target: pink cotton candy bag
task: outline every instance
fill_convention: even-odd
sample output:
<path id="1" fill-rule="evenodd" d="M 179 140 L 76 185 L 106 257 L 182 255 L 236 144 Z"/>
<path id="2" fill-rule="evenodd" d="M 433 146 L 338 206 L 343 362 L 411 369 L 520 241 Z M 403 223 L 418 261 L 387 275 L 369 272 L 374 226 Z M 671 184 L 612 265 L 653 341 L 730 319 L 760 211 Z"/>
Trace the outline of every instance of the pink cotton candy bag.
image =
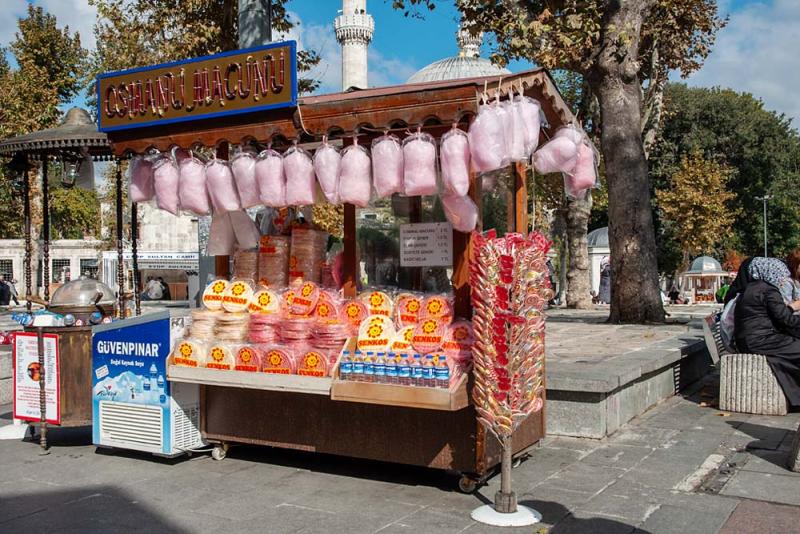
<path id="1" fill-rule="evenodd" d="M 300 206 L 311 205 L 315 203 L 315 194 L 316 182 L 312 160 L 306 151 L 294 145 L 284 154 L 283 161 L 283 165 L 286 182 L 286 205 L 291 206 Z"/>
<path id="2" fill-rule="evenodd" d="M 153 164 L 151 160 L 144 156 L 137 156 L 132 159 L 129 166 L 129 194 L 131 202 L 143 202 L 151 200 L 155 194 L 153 178 Z"/>
<path id="3" fill-rule="evenodd" d="M 153 179 L 157 206 L 161 209 L 175 215 L 179 213 L 179 198 L 178 194 L 179 180 L 179 170 L 175 162 L 172 157 L 166 154 L 164 154 L 153 164 Z"/>
<path id="4" fill-rule="evenodd" d="M 233 175 L 228 162 L 217 159 L 213 159 L 208 162 L 206 167 L 207 187 L 212 203 L 215 212 L 222 213 L 239 210 L 241 206 L 235 185 Z"/>
<path id="5" fill-rule="evenodd" d="M 504 164 L 505 146 L 505 136 L 504 125 L 501 118 L 492 107 L 496 104 L 488 104 L 480 107 L 478 114 L 470 126 L 468 134 L 472 165 L 477 172 L 487 172 L 501 168 Z"/>
<path id="6" fill-rule="evenodd" d="M 179 197 L 181 209 L 185 210 L 197 215 L 205 215 L 209 213 L 210 207 L 206 182 L 206 171 L 205 164 L 197 158 L 192 156 L 182 161 L 179 165 Z"/>
<path id="7" fill-rule="evenodd" d="M 578 154 L 578 150 L 583 140 L 583 133 L 578 131 L 575 127 L 571 126 L 561 128 L 557 131 L 554 137 L 538 150 L 534 154 L 533 161 L 536 171 L 542 174 L 547 174 L 557 172 L 570 172 L 577 163 Z"/>
<path id="8" fill-rule="evenodd" d="M 462 232 L 471 232 L 476 227 L 478 218 L 478 210 L 476 205 L 470 197 L 451 194 L 445 194 L 441 198 L 445 214 L 455 230 Z"/>
<path id="9" fill-rule="evenodd" d="M 268 149 L 261 152 L 258 157 L 255 167 L 255 174 L 257 183 L 259 190 L 259 198 L 264 205 L 270 207 L 282 207 L 286 206 L 286 182 L 283 167 L 283 158 L 276 150 Z"/>
<path id="10" fill-rule="evenodd" d="M 242 209 L 243 208 L 249 208 L 260 204 L 259 194 L 259 190 L 255 175 L 255 171 L 256 157 L 252 150 L 245 149 L 236 154 L 231 161 L 231 167 Z"/>
<path id="11" fill-rule="evenodd" d="M 430 134 L 424 133 L 419 131 L 406 138 L 403 143 L 404 175 L 404 190 L 405 196 L 422 196 L 435 194 L 438 190 L 436 180 L 436 146 L 433 138 Z"/>
<path id="12" fill-rule="evenodd" d="M 468 136 L 455 126 L 441 138 L 440 159 L 442 175 L 442 181 L 445 192 L 462 196 L 468 194 L 470 177 L 469 175 L 470 155 Z"/>
<path id="13" fill-rule="evenodd" d="M 388 197 L 395 193 L 400 193 L 404 192 L 403 183 L 404 166 L 403 149 L 398 138 L 393 135 L 386 134 L 372 141 L 372 170 L 374 187 L 378 198 Z"/>
<path id="14" fill-rule="evenodd" d="M 314 170 L 321 189 L 329 203 L 336 204 L 340 203 L 339 196 L 339 186 L 342 160 L 342 156 L 336 148 L 327 142 L 327 138 L 323 138 L 323 143 L 321 147 L 316 150 L 313 159 Z"/>
<path id="15" fill-rule="evenodd" d="M 541 108 L 539 102 L 529 97 L 520 94 L 514 97 L 514 102 L 516 111 L 519 115 L 522 128 L 523 143 L 525 159 L 529 158 L 534 152 L 538 146 L 541 127 L 541 118 L 540 114 Z"/>
<path id="16" fill-rule="evenodd" d="M 359 207 L 367 207 L 371 194 L 371 163 L 368 151 L 364 147 L 357 144 L 357 140 L 354 137 L 354 143 L 346 148 L 342 153 L 341 170 L 339 185 L 339 192 L 340 202 L 349 203 Z"/>

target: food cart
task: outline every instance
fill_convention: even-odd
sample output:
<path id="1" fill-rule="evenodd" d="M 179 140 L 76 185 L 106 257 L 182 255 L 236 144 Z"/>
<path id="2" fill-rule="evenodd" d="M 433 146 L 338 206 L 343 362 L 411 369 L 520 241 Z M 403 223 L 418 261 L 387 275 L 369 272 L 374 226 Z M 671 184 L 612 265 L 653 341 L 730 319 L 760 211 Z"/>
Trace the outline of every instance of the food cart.
<path id="1" fill-rule="evenodd" d="M 321 378 L 290 375 L 250 373 L 168 365 L 168 381 L 199 384 L 202 438 L 216 445 L 213 458 L 223 459 L 230 443 L 262 445 L 430 467 L 461 473 L 460 488 L 469 492 L 500 463 L 501 450 L 497 440 L 489 439 L 470 403 L 471 376 L 465 375 L 448 389 L 403 388 L 392 385 L 343 381 L 335 367 L 333 375 Z M 256 143 L 285 148 L 293 139 L 302 144 L 317 144 L 324 138 L 365 144 L 388 131 L 402 137 L 414 130 L 423 131 L 438 139 L 455 125 L 465 131 L 477 113 L 479 96 L 487 90 L 504 94 L 521 91 L 539 101 L 546 120 L 545 133 L 575 121 L 548 73 L 541 68 L 506 77 L 479 78 L 405 85 L 299 98 L 271 94 L 246 109 L 232 90 L 230 102 L 196 118 L 173 110 L 133 119 L 108 98 L 120 98 L 114 87 L 129 87 L 138 72 L 113 73 L 99 79 L 99 115 L 113 117 L 103 124 L 114 154 L 121 158 L 157 150 L 165 153 L 174 147 L 189 149 L 199 146 L 216 149 L 218 157 L 227 157 L 230 144 Z M 471 318 L 469 275 L 470 234 L 453 230 L 448 236 L 452 245 L 452 290 L 456 318 Z M 514 164 L 503 171 L 511 178 L 504 201 L 507 231 L 529 232 L 527 186 L 530 170 L 523 164 Z M 357 243 L 357 207 L 345 203 L 343 229 L 343 296 L 355 297 L 359 290 L 359 253 Z M 522 454 L 545 435 L 544 410 L 529 418 L 513 436 L 514 453 Z M 207 72 L 229 72 L 246 59 L 234 52 L 201 59 Z M 406 197 L 409 222 L 423 222 L 423 205 L 420 197 Z M 482 176 L 472 174 L 468 195 L 481 207 Z M 229 257 L 216 257 L 217 276 L 230 276 Z M 287 87 L 296 83 L 296 73 L 290 68 L 277 75 Z M 288 45 L 281 43 L 249 51 L 271 50 L 271 58 L 278 57 L 275 48 Z M 422 275 L 412 270 L 414 289 L 421 289 Z M 172 64 L 189 73 L 195 65 Z M 163 68 L 152 77 L 170 77 Z M 282 50 L 293 59 L 294 48 Z M 229 65 L 213 65 L 215 59 Z"/>

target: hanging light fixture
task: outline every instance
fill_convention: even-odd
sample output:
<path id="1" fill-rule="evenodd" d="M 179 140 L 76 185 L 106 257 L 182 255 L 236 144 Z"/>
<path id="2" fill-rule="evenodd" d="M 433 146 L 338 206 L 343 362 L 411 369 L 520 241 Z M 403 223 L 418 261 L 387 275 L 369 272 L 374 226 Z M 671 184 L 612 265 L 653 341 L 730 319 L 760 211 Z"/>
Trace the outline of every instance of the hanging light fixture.
<path id="1" fill-rule="evenodd" d="M 75 185 L 80 175 L 80 170 L 83 163 L 83 159 L 82 155 L 71 152 L 63 152 L 61 161 L 62 165 L 61 178 L 61 184 L 66 187 L 71 187 Z"/>

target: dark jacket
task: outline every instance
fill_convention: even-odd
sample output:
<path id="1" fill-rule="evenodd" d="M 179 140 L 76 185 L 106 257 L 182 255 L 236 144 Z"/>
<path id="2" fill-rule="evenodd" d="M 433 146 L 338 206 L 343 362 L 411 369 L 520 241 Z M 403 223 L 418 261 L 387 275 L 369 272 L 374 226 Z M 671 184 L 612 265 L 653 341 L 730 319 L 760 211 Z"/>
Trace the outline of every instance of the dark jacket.
<path id="1" fill-rule="evenodd" d="M 0 281 L 0 305 L 8 305 L 10 301 L 11 295 L 10 289 L 8 285 L 7 285 L 5 281 Z"/>
<path id="2" fill-rule="evenodd" d="M 753 257 L 749 257 L 742 262 L 738 270 L 736 278 L 730 286 L 724 297 L 724 305 L 735 298 L 738 294 L 742 293 L 747 286 L 752 280 L 749 273 L 749 267 L 753 260 Z"/>
<path id="3" fill-rule="evenodd" d="M 752 280 L 747 286 L 737 302 L 735 312 L 735 334 L 737 346 L 744 351 L 769 355 L 784 355 L 785 349 L 797 342 L 800 337 L 800 315 L 795 315 L 790 307 L 786 305 L 778 289 L 764 281 Z"/>

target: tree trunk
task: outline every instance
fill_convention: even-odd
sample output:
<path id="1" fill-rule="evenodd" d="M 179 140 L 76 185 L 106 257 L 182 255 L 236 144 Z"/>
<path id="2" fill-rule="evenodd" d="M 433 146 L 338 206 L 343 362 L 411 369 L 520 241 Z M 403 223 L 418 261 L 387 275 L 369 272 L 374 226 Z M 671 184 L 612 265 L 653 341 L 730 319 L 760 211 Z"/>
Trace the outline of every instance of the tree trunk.
<path id="1" fill-rule="evenodd" d="M 569 267 L 567 273 L 567 284 L 566 303 L 568 308 L 583 309 L 592 308 L 590 268 L 587 239 L 588 222 L 590 217 L 592 204 L 591 193 L 587 193 L 584 200 L 572 199 L 567 199 L 566 222 L 566 233 L 569 255 Z"/>
<path id="2" fill-rule="evenodd" d="M 644 152 L 641 126 L 642 100 L 637 52 L 642 23 L 653 0 L 628 0 L 624 2 L 613 2 L 604 15 L 602 45 L 594 67 L 589 73 L 590 83 L 599 101 L 602 119 L 601 142 L 609 193 L 609 234 L 611 254 L 611 310 L 609 321 L 630 323 L 663 322 L 664 312 L 658 284 L 656 245 L 651 207 L 647 163 Z"/>

